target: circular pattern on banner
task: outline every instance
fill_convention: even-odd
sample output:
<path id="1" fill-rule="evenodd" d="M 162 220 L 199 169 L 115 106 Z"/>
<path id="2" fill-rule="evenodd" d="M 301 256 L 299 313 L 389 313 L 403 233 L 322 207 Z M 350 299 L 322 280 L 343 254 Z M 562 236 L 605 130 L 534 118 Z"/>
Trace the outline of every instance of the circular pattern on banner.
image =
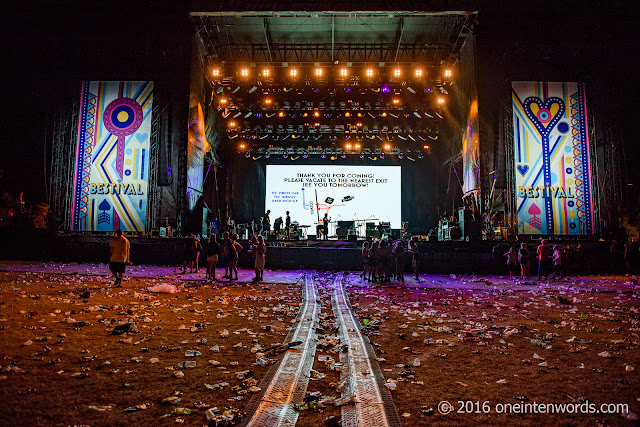
<path id="1" fill-rule="evenodd" d="M 570 163 L 572 162 L 572 158 L 571 157 L 567 157 L 566 159 L 565 157 L 565 161 L 566 163 Z"/>
<path id="2" fill-rule="evenodd" d="M 573 169 L 572 168 L 568 168 L 564 171 L 568 174 L 572 174 L 573 173 Z"/>
<path id="3" fill-rule="evenodd" d="M 105 126 L 108 131 L 117 136 L 126 136 L 134 133 L 139 128 L 142 123 L 143 117 L 142 109 L 138 102 L 130 98 L 123 97 L 113 101 L 106 107 L 103 120 Z"/>
<path id="4" fill-rule="evenodd" d="M 571 229 L 575 229 L 576 228 L 576 224 L 572 222 L 569 224 L 569 226 Z"/>
<path id="5" fill-rule="evenodd" d="M 576 214 L 575 212 L 571 211 L 572 212 L 568 212 L 569 219 L 570 218 L 574 218 Z"/>
<path id="6" fill-rule="evenodd" d="M 572 185 L 573 183 L 573 179 L 567 179 L 566 182 L 568 185 Z"/>
<path id="7" fill-rule="evenodd" d="M 573 147 L 567 146 L 565 146 L 565 152 L 571 152 L 572 148 Z"/>
<path id="8" fill-rule="evenodd" d="M 134 151 L 130 148 L 129 147 L 126 151 L 127 156 L 128 155 L 131 155 L 133 152 Z"/>
<path id="9" fill-rule="evenodd" d="M 537 114 L 537 117 L 540 122 L 544 124 L 548 123 L 551 119 L 551 115 L 548 109 L 540 109 Z"/>
<path id="10" fill-rule="evenodd" d="M 565 134 L 563 133 L 567 133 L 569 130 L 569 125 L 565 122 L 560 122 L 557 127 L 559 132 Z M 569 148 L 568 146 L 567 148 Z"/>
<path id="11" fill-rule="evenodd" d="M 132 164 L 132 160 L 131 159 L 127 159 L 126 161 L 125 159 L 125 163 L 126 165 L 130 165 Z"/>
<path id="12" fill-rule="evenodd" d="M 572 207 L 576 204 L 572 201 L 570 201 L 566 204 L 570 207 Z"/>
<path id="13" fill-rule="evenodd" d="M 125 175 L 130 176 L 132 172 L 130 171 L 132 170 L 126 170 L 125 173 Z"/>
<path id="14" fill-rule="evenodd" d="M 558 175 L 555 173 L 551 172 L 550 175 L 550 181 L 551 179 L 550 185 L 556 185 L 558 181 Z"/>

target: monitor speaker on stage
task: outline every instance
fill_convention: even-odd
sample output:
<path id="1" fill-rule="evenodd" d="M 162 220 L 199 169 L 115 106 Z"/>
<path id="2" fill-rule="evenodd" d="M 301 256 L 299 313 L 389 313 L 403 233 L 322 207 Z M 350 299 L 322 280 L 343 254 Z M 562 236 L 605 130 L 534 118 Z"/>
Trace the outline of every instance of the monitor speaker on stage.
<path id="1" fill-rule="evenodd" d="M 307 240 L 314 241 L 316 241 L 317 240 L 316 235 L 312 234 L 308 234 L 310 235 L 307 235 Z"/>
<path id="2" fill-rule="evenodd" d="M 340 238 L 346 238 L 348 233 L 348 229 L 346 228 L 337 228 L 336 231 L 337 237 Z"/>
<path id="3" fill-rule="evenodd" d="M 357 242 L 357 235 L 353 234 L 349 234 L 348 237 L 348 241 L 351 242 Z"/>
<path id="4" fill-rule="evenodd" d="M 390 235 L 392 239 L 400 239 L 400 229 L 391 229 L 390 231 Z"/>

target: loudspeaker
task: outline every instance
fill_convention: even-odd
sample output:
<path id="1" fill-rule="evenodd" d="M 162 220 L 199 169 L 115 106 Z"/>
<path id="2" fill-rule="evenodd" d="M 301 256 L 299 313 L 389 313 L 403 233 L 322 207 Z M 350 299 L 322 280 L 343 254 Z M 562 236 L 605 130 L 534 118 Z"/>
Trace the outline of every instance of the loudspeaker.
<path id="1" fill-rule="evenodd" d="M 354 234 L 350 234 L 348 237 L 348 241 L 351 242 L 357 242 L 357 235 Z"/>
<path id="2" fill-rule="evenodd" d="M 336 232 L 338 238 L 343 238 L 347 237 L 348 231 L 348 229 L 346 228 L 338 228 L 337 227 Z"/>
<path id="3" fill-rule="evenodd" d="M 316 235 L 312 234 L 308 234 L 307 236 L 307 240 L 314 241 L 316 240 Z"/>
<path id="4" fill-rule="evenodd" d="M 400 239 L 400 229 L 391 229 L 390 231 L 390 235 L 392 239 Z"/>

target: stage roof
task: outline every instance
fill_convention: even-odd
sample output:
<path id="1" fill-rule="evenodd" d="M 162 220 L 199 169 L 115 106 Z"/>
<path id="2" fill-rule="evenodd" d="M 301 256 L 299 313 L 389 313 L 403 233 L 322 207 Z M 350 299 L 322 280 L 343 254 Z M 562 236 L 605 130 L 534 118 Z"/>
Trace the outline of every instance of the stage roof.
<path id="1" fill-rule="evenodd" d="M 472 33 L 477 19 L 477 11 L 446 11 L 434 12 L 412 11 L 229 11 L 190 12 L 195 32 L 201 39 L 209 60 L 221 62 L 241 63 L 265 63 L 290 62 L 333 63 L 337 61 L 357 63 L 421 63 L 427 65 L 438 65 L 455 63 L 466 36 Z"/>

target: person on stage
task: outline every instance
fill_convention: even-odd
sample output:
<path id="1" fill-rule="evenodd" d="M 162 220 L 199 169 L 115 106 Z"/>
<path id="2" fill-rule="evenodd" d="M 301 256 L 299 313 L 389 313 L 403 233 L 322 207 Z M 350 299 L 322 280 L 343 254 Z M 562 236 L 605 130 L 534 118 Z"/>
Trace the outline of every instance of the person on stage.
<path id="1" fill-rule="evenodd" d="M 286 237 L 288 240 L 290 237 L 290 233 L 291 221 L 290 212 L 288 211 L 286 211 L 285 225 L 285 229 Z"/>
<path id="2" fill-rule="evenodd" d="M 274 234 L 276 235 L 276 239 L 279 236 L 283 222 L 283 220 L 281 216 L 280 215 L 274 222 Z"/>
<path id="3" fill-rule="evenodd" d="M 269 210 L 268 209 L 263 217 L 263 232 L 265 232 L 268 234 L 269 234 L 271 227 L 270 217 L 269 216 L 271 211 Z"/>
<path id="4" fill-rule="evenodd" d="M 110 243 L 110 269 L 115 278 L 113 285 L 113 287 L 121 287 L 122 276 L 125 271 L 126 264 L 129 260 L 130 254 L 130 243 L 123 235 L 122 230 L 118 229 L 115 232 L 115 236 Z"/>
<path id="5" fill-rule="evenodd" d="M 323 239 L 326 240 L 327 240 L 328 236 L 328 228 L 330 220 L 329 216 L 328 218 L 328 213 L 325 213 L 325 214 L 322 220 L 323 224 Z"/>

